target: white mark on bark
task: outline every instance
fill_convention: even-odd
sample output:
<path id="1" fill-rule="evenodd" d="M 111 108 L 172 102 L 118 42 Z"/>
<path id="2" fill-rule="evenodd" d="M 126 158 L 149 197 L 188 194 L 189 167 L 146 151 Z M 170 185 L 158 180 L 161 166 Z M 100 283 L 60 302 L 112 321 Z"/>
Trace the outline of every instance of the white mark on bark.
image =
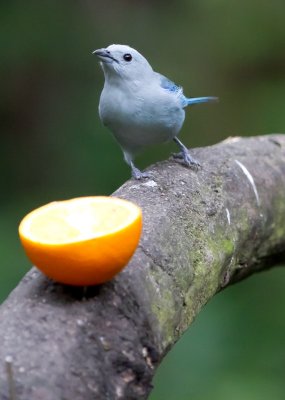
<path id="1" fill-rule="evenodd" d="M 16 400 L 15 393 L 15 388 L 13 370 L 13 360 L 12 356 L 8 355 L 5 357 L 6 371 L 7 376 L 9 391 L 9 400 Z"/>
<path id="2" fill-rule="evenodd" d="M 148 180 L 148 181 L 134 185 L 131 186 L 130 189 L 140 189 L 141 185 L 142 186 L 153 188 L 158 186 L 158 184 L 153 180 Z"/>
<path id="3" fill-rule="evenodd" d="M 154 180 L 150 180 L 148 181 L 143 183 L 142 186 L 153 187 L 154 187 L 158 186 L 156 182 Z"/>
<path id="4" fill-rule="evenodd" d="M 151 357 L 150 358 L 148 350 L 145 346 L 142 350 L 142 354 L 145 359 L 148 366 L 152 369 L 154 368 L 154 365 L 153 365 Z"/>
<path id="5" fill-rule="evenodd" d="M 238 136 L 231 137 L 231 136 L 222 141 L 224 143 L 235 143 L 241 140 L 242 138 Z"/>
<path id="6" fill-rule="evenodd" d="M 123 397 L 123 391 L 122 387 L 118 386 L 117 386 L 115 390 L 116 390 L 116 395 L 118 399 L 119 397 L 119 399 Z"/>
<path id="7" fill-rule="evenodd" d="M 229 226 L 231 223 L 231 216 L 228 208 L 226 208 L 226 213 L 227 219 Z"/>
<path id="8" fill-rule="evenodd" d="M 236 160 L 235 161 L 236 163 L 241 169 L 249 181 L 252 187 L 256 198 L 257 204 L 259 207 L 260 205 L 260 200 L 259 196 L 254 180 L 252 176 L 246 167 L 240 161 Z"/>

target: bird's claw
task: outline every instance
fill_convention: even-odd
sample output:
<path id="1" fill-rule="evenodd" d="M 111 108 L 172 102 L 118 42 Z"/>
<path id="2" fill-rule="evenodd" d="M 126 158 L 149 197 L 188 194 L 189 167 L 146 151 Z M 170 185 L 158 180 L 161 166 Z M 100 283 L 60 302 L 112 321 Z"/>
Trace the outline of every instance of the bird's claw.
<path id="1" fill-rule="evenodd" d="M 134 167 L 133 169 L 132 167 L 132 177 L 137 180 L 145 179 L 150 178 L 150 174 L 146 172 L 141 172 L 138 168 Z"/>
<path id="2" fill-rule="evenodd" d="M 173 153 L 172 156 L 174 159 L 178 159 L 182 160 L 183 164 L 189 167 L 197 169 L 201 167 L 201 164 L 188 153 L 184 152 L 179 152 L 181 153 Z"/>

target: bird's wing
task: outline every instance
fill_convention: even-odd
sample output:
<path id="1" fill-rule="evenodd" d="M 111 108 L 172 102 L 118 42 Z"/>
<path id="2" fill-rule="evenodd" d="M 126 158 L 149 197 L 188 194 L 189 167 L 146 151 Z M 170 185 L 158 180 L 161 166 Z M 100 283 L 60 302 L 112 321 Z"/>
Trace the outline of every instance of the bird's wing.
<path id="1" fill-rule="evenodd" d="M 175 93 L 178 97 L 181 103 L 182 107 L 184 107 L 187 105 L 187 101 L 185 96 L 183 95 L 183 91 L 182 87 L 177 85 L 172 81 L 163 75 L 158 73 L 156 73 L 160 83 L 160 86 L 164 89 L 170 92 Z"/>
<path id="2" fill-rule="evenodd" d="M 202 103 L 213 102 L 217 102 L 219 98 L 211 96 L 205 97 L 191 98 L 187 98 L 183 93 L 183 89 L 182 87 L 177 85 L 166 77 L 158 73 L 156 73 L 160 83 L 160 86 L 164 89 L 168 91 L 176 94 L 183 108 L 187 106 Z"/>
<path id="3" fill-rule="evenodd" d="M 174 83 L 174 82 L 169 79 L 163 75 L 158 73 L 156 73 L 159 79 L 160 79 L 160 83 L 161 87 L 168 90 L 172 92 L 178 92 L 182 90 L 182 88 Z"/>

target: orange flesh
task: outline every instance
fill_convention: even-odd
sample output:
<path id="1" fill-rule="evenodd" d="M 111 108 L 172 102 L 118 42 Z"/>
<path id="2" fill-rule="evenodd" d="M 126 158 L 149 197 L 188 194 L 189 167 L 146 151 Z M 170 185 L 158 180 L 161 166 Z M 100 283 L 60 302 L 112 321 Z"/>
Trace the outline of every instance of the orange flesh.
<path id="1" fill-rule="evenodd" d="M 26 216 L 21 223 L 19 228 L 20 238 L 27 255 L 34 264 L 49 277 L 60 282 L 75 285 L 92 285 L 108 281 L 127 264 L 138 244 L 142 226 L 142 219 L 141 210 L 134 204 L 126 201 L 110 197 L 87 197 L 52 203 L 35 210 Z"/>

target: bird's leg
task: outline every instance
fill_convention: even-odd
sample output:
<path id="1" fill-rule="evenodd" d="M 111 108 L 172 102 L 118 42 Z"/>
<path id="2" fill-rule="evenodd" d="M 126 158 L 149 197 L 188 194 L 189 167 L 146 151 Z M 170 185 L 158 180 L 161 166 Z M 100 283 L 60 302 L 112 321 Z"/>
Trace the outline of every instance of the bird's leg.
<path id="1" fill-rule="evenodd" d="M 145 178 L 149 178 L 150 176 L 148 173 L 142 172 L 135 166 L 131 156 L 126 152 L 124 152 L 124 158 L 126 162 L 131 168 L 131 172 L 132 176 L 134 179 L 139 180 Z"/>
<path id="2" fill-rule="evenodd" d="M 177 137 L 174 137 L 173 139 L 176 144 L 178 145 L 181 150 L 181 152 L 177 154 L 173 154 L 173 157 L 176 158 L 182 159 L 184 164 L 189 167 L 193 167 L 197 168 L 201 166 L 200 163 L 191 156 L 188 149 L 186 147 Z"/>
<path id="3" fill-rule="evenodd" d="M 132 161 L 130 164 L 132 176 L 133 178 L 139 180 L 143 178 L 148 178 L 151 176 L 148 173 L 140 171 L 134 164 Z"/>

